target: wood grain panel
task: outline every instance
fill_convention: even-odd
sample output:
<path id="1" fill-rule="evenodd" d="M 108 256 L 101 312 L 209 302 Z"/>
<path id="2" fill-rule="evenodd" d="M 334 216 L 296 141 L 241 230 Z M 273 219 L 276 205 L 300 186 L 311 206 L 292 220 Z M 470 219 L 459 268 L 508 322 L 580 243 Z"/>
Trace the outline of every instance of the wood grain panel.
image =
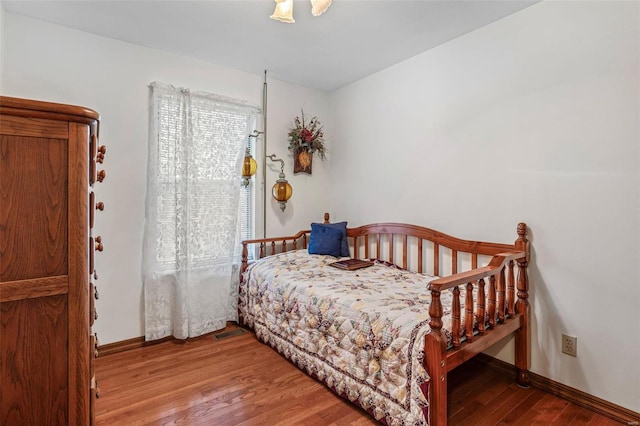
<path id="1" fill-rule="evenodd" d="M 67 309 L 67 297 L 63 295 L 49 297 L 0 303 L 0 344 L 2 388 L 0 399 L 0 425 L 68 425 L 67 412 Z M 34 320 L 35 311 L 38 318 Z"/>
<path id="2" fill-rule="evenodd" d="M 0 397 L 0 425 L 92 425 L 90 402 L 91 371 L 93 350 L 90 346 L 89 305 L 89 160 L 97 155 L 98 113 L 87 108 L 0 96 L 0 299 L 2 308 Z M 90 148 L 90 135 L 94 142 Z"/>
<path id="3" fill-rule="evenodd" d="M 0 282 L 0 302 L 16 301 L 19 300 L 65 294 L 68 292 L 68 276 L 58 276 L 54 277 L 50 277 L 16 281 Z"/>
<path id="4" fill-rule="evenodd" d="M 64 139 L 68 139 L 68 126 L 66 122 L 36 118 L 16 117 L 17 116 L 5 115 L 0 122 L 0 134 L 4 134 L 17 136 L 36 137 L 43 137 L 47 138 Z"/>
<path id="5" fill-rule="evenodd" d="M 67 166 L 67 142 L 62 140 L 27 137 L 17 137 L 0 135 L 0 221 L 4 226 L 0 227 L 0 281 L 14 281 L 49 276 L 58 276 L 67 274 Z"/>
<path id="6" fill-rule="evenodd" d="M 69 341 L 75 343 L 69 347 L 69 362 L 75 365 L 88 367 L 71 369 L 68 376 L 69 390 L 69 424 L 90 424 L 90 403 L 89 394 L 86 390 L 90 380 L 88 364 L 93 350 L 90 346 L 89 298 L 94 296 L 89 294 L 89 280 L 88 265 L 89 251 L 94 249 L 89 246 L 89 220 L 88 213 L 89 197 L 88 193 L 89 125 L 69 122 L 69 161 L 68 165 L 69 183 L 69 208 L 68 213 L 69 235 L 69 280 L 75 284 L 69 288 Z"/>

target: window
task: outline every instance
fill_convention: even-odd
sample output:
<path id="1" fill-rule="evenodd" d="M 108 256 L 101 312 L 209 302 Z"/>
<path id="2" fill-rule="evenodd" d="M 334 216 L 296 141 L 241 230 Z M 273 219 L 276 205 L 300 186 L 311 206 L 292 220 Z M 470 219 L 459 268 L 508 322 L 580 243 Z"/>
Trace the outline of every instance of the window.
<path id="1" fill-rule="evenodd" d="M 155 249 L 157 266 L 160 270 L 171 271 L 182 270 L 182 264 L 187 261 L 190 268 L 209 267 L 218 263 L 228 263 L 230 256 L 237 255 L 238 240 L 253 238 L 254 230 L 254 182 L 244 189 L 240 184 L 240 162 L 243 157 L 249 134 L 256 127 L 257 108 L 239 105 L 211 95 L 191 93 L 185 89 L 162 90 L 158 86 L 154 93 L 153 104 L 157 145 L 155 154 L 157 167 L 154 171 L 150 162 L 150 185 L 154 181 L 156 187 L 153 213 L 156 225 L 155 236 Z"/>

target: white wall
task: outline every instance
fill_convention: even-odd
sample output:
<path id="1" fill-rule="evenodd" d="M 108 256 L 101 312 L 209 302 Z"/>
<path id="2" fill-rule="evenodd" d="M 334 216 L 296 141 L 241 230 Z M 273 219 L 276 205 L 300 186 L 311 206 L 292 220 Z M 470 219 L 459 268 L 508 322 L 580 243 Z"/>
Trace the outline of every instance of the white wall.
<path id="1" fill-rule="evenodd" d="M 2 93 L 2 85 L 4 69 L 4 50 L 5 39 L 4 8 L 0 1 L 0 93 Z"/>
<path id="2" fill-rule="evenodd" d="M 41 22 L 5 12 L 4 45 L 3 55 L 6 66 L 1 82 L 3 95 L 44 100 L 86 106 L 101 113 L 100 142 L 108 147 L 104 165 L 108 175 L 104 182 L 96 186 L 97 200 L 105 202 L 105 211 L 97 214 L 94 235 L 103 235 L 105 251 L 96 255 L 97 282 L 101 295 L 97 305 L 100 317 L 95 326 L 102 344 L 143 336 L 143 306 L 141 276 L 141 258 L 146 178 L 148 111 L 148 83 L 156 80 L 196 90 L 206 91 L 245 100 L 254 105 L 261 106 L 263 76 L 257 76 Z M 327 204 L 323 183 L 327 178 L 327 164 L 315 164 L 313 176 L 293 176 L 291 157 L 287 150 L 287 128 L 302 107 L 322 117 L 329 115 L 326 93 L 269 79 L 268 127 L 269 135 L 269 154 L 274 153 L 287 162 L 285 172 L 294 189 L 294 194 L 283 216 L 276 203 L 271 203 L 270 188 L 277 178 L 279 167 L 270 168 L 267 177 L 269 203 L 267 207 L 267 228 L 270 235 L 292 234 L 315 220 L 321 220 Z"/>
<path id="3" fill-rule="evenodd" d="M 336 115 L 331 178 L 336 214 L 354 225 L 377 221 L 396 221 L 421 224 L 465 238 L 507 242 L 515 240 L 516 223 L 523 220 L 530 226 L 533 255 L 530 269 L 532 314 L 532 371 L 635 411 L 640 411 L 640 281 L 638 240 L 640 236 L 640 107 L 639 72 L 640 14 L 638 2 L 581 2 L 543 2 L 332 93 L 331 106 Z M 578 357 L 570 357 L 560 352 L 560 334 L 564 332 L 578 336 Z M 499 355 L 504 358 L 513 350 L 509 343 Z"/>

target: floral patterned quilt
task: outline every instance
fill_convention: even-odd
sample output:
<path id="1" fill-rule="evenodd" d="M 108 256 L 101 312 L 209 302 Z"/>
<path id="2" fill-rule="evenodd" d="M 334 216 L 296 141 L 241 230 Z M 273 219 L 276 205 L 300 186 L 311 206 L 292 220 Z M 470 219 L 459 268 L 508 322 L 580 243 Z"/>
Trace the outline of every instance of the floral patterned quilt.
<path id="1" fill-rule="evenodd" d="M 239 296 L 239 311 L 243 321 L 254 329 L 259 339 L 269 344 L 302 369 L 322 381 L 337 393 L 355 402 L 371 413 L 379 420 L 391 425 L 425 425 L 428 402 L 425 396 L 429 378 L 422 364 L 424 335 L 428 333 L 430 294 L 428 284 L 434 277 L 410 272 L 378 263 L 370 267 L 352 271 L 341 270 L 327 265 L 338 260 L 332 256 L 311 255 L 305 250 L 296 250 L 268 257 L 251 264 L 245 273 Z M 450 329 L 451 292 L 443 292 L 442 301 L 445 314 L 443 318 L 444 329 Z"/>

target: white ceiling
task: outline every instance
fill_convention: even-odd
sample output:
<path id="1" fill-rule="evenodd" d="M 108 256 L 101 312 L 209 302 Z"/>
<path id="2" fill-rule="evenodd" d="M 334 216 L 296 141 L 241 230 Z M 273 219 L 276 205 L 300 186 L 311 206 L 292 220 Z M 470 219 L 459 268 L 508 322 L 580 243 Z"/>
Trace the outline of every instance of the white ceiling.
<path id="1" fill-rule="evenodd" d="M 267 69 L 269 77 L 313 88 L 331 91 L 481 27 L 535 3 L 540 0 L 423 0 L 419 1 L 381 0 L 333 0 L 332 6 L 321 16 L 313 18 L 309 0 L 294 0 L 294 24 L 286 24 L 269 19 L 275 4 L 273 0 L 127 1 L 58 1 L 14 1 L 2 0 L 6 12 L 19 14 L 119 40 L 175 53 L 219 65 L 260 75 Z"/>

